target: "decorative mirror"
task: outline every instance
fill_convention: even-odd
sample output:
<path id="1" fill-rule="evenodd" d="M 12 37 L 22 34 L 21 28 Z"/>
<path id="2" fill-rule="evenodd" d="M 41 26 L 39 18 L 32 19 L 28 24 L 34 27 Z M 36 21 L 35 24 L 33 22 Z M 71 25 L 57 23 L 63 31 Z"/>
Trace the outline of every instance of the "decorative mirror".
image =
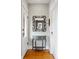
<path id="1" fill-rule="evenodd" d="M 46 30 L 46 16 L 33 16 L 33 20 L 32 18 L 33 22 L 33 31 L 35 32 L 36 31 L 41 32 L 45 32 Z"/>

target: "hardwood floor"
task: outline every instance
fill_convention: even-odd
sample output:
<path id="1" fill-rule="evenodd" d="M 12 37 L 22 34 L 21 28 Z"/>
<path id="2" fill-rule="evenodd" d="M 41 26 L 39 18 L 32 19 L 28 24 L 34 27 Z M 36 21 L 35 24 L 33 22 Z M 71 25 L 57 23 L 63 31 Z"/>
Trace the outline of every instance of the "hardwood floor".
<path id="1" fill-rule="evenodd" d="M 23 59 L 54 59 L 54 56 L 53 55 L 49 53 L 49 50 L 39 51 L 34 50 L 30 49 L 26 52 L 26 53 Z"/>

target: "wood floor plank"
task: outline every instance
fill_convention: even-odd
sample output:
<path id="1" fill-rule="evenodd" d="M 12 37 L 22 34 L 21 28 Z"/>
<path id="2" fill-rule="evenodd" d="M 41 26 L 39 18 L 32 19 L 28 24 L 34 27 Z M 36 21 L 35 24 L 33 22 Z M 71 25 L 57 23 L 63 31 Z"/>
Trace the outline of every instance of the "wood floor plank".
<path id="1" fill-rule="evenodd" d="M 39 51 L 34 50 L 30 49 L 26 52 L 26 53 L 23 59 L 55 59 L 53 55 L 49 53 L 49 50 Z"/>

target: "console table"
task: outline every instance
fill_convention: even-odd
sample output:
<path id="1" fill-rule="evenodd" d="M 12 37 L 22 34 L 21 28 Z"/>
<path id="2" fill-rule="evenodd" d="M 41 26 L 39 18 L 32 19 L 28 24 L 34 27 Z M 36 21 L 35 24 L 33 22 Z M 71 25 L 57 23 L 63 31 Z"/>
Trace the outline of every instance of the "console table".
<path id="1" fill-rule="evenodd" d="M 44 50 L 46 47 L 46 36 L 40 36 L 40 39 L 38 36 L 38 39 L 32 39 L 32 49 L 39 50 Z M 41 38 L 42 38 L 42 39 L 41 40 Z"/>

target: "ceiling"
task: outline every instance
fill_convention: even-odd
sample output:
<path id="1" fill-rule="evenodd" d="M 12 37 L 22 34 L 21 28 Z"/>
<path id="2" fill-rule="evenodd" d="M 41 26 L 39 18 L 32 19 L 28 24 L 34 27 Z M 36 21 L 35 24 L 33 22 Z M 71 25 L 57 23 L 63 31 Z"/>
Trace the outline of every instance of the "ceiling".
<path id="1" fill-rule="evenodd" d="M 49 3 L 50 0 L 27 0 L 29 4 L 30 2 L 31 4 L 34 3 Z"/>

